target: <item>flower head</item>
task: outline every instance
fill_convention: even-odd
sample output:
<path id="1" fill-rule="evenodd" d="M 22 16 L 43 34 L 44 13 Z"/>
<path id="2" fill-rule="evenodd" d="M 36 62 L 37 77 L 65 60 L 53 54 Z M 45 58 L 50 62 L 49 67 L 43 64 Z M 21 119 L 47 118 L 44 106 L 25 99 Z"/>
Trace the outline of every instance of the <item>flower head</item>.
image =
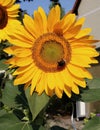
<path id="1" fill-rule="evenodd" d="M 24 27 L 23 25 L 19 25 L 16 29 L 14 29 L 13 35 L 10 36 L 9 41 L 14 45 L 10 47 L 5 49 L 6 53 L 14 55 L 12 58 L 7 61 L 11 66 L 12 67 L 18 67 L 14 73 L 13 74 L 13 75 L 17 75 L 15 80 L 14 81 L 14 85 L 25 84 L 25 88 L 29 87 L 30 85 L 30 94 L 31 94 L 35 91 L 39 94 L 40 94 L 45 91 L 47 95 L 51 96 L 55 93 L 60 99 L 62 96 L 63 92 L 65 92 L 68 97 L 71 97 L 71 93 L 74 92 L 75 94 L 79 94 L 79 90 L 78 86 L 85 88 L 86 87 L 86 83 L 84 79 L 85 78 L 87 78 L 92 79 L 92 75 L 87 71 L 86 67 L 91 67 L 91 63 L 98 63 L 98 61 L 93 58 L 99 55 L 97 51 L 95 49 L 93 45 L 94 42 L 97 42 L 97 40 L 94 40 L 92 36 L 89 35 L 89 34 L 91 30 L 90 28 L 81 29 L 82 26 L 84 22 L 84 18 L 79 18 L 81 19 L 77 20 L 75 14 L 70 14 L 72 13 L 66 14 L 61 20 L 60 17 L 60 7 L 58 6 L 54 6 L 50 11 L 47 18 L 45 11 L 40 7 L 39 6 L 38 10 L 34 11 L 34 18 L 29 17 L 31 16 L 25 15 L 23 21 Z"/>
<path id="2" fill-rule="evenodd" d="M 19 22 L 14 18 L 18 17 L 19 5 L 20 4 L 14 4 L 16 0 L 0 0 L 0 41 L 3 40 L 5 40 L 7 37 L 7 33 L 10 32 L 11 28 L 14 28 L 12 26 L 16 25 L 16 22 Z"/>

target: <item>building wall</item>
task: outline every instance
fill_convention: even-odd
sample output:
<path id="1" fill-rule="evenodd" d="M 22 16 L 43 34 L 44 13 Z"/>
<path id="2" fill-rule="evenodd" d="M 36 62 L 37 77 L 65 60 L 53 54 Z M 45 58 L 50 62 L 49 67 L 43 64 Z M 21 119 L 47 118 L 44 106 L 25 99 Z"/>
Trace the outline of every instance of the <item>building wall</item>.
<path id="1" fill-rule="evenodd" d="M 94 35 L 95 39 L 99 39 L 100 41 L 100 0 L 82 0 L 78 10 L 78 15 L 79 13 L 78 17 L 82 17 L 84 16 L 86 17 L 86 21 L 85 22 L 84 27 L 88 27 L 92 28 L 92 30 L 91 34 Z M 88 116 L 90 112 L 97 112 L 99 111 L 100 113 L 100 101 L 92 103 L 90 103 L 88 104 L 87 102 L 86 107 L 88 108 L 86 108 Z M 92 73 L 92 75 L 95 77 L 93 78 L 97 78 L 99 77 L 100 79 L 100 57 L 98 57 L 99 61 L 99 64 L 98 64 L 94 66 L 93 65 L 91 69 L 88 70 Z M 96 44 L 97 49 L 99 47 L 100 47 L 100 42 Z"/>
<path id="2" fill-rule="evenodd" d="M 94 35 L 96 39 L 100 39 L 100 0 L 82 0 L 80 5 L 79 8 L 78 13 L 79 11 L 79 17 L 85 16 L 86 18 L 85 24 L 84 27 L 91 27 L 92 29 L 92 33 L 90 33 Z M 99 48 L 100 46 L 100 41 L 98 44 Z"/>

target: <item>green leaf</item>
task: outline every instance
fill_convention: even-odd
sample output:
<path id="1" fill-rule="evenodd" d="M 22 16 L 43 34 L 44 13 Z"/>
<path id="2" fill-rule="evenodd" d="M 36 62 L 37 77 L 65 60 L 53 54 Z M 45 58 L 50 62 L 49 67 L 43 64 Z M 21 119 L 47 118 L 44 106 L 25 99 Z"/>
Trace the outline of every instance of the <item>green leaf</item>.
<path id="1" fill-rule="evenodd" d="M 7 69 L 9 65 L 4 63 L 5 61 L 5 59 L 1 59 L 3 60 L 0 60 L 0 70 L 6 70 Z"/>
<path id="2" fill-rule="evenodd" d="M 0 117 L 7 113 L 6 110 L 2 109 L 0 111 Z"/>
<path id="3" fill-rule="evenodd" d="M 19 92 L 17 85 L 16 88 L 13 84 L 13 80 L 8 80 L 10 81 L 6 81 L 4 89 L 2 91 L 2 97 L 1 101 L 6 105 L 10 107 L 13 107 L 18 106 L 16 99 L 17 97 L 20 93 L 20 90 Z"/>
<path id="4" fill-rule="evenodd" d="M 99 101 L 100 99 L 100 78 L 95 78 L 92 80 L 87 80 L 87 84 L 88 88 L 83 90 L 83 93 L 81 95 L 81 100 L 85 102 L 90 102 Z"/>
<path id="5" fill-rule="evenodd" d="M 39 130 L 46 130 L 46 128 L 42 126 L 40 126 Z"/>
<path id="6" fill-rule="evenodd" d="M 29 93 L 30 89 L 29 87 L 28 90 L 27 88 L 25 92 L 26 94 L 26 95 L 29 105 L 32 115 L 32 119 L 34 120 L 41 111 L 42 109 L 43 111 L 43 109 L 47 104 L 48 103 L 50 98 L 48 97 L 50 96 L 48 96 L 44 93 L 40 95 L 38 95 L 35 91 L 32 96 L 31 94 L 30 96 L 30 91 Z"/>
<path id="7" fill-rule="evenodd" d="M 2 116 L 0 116 L 0 130 L 33 130 L 31 126 L 28 122 L 22 122 L 12 113 L 10 114 L 5 114 Z"/>
<path id="8" fill-rule="evenodd" d="M 90 120 L 87 122 L 85 126 L 82 130 L 100 130 L 100 117 L 94 116 L 96 117 L 94 117 Z"/>
<path id="9" fill-rule="evenodd" d="M 95 79 L 85 81 L 87 82 L 87 86 L 91 89 L 100 89 L 100 78 L 93 78 Z"/>

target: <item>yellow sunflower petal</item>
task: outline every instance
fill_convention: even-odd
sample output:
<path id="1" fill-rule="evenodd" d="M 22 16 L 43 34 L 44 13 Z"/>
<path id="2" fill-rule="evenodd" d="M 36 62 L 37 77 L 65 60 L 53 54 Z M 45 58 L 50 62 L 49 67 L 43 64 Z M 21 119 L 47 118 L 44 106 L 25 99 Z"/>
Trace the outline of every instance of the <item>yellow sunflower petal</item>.
<path id="1" fill-rule="evenodd" d="M 47 76 L 47 81 L 49 89 L 53 90 L 56 86 L 56 84 L 55 81 L 56 83 L 54 75 L 51 74 L 53 73 L 49 73 Z"/>
<path id="2" fill-rule="evenodd" d="M 75 37 L 76 39 L 77 37 L 77 39 L 89 34 L 91 31 L 91 29 L 90 28 L 86 28 L 81 30 L 80 31 Z"/>
<path id="3" fill-rule="evenodd" d="M 71 96 L 71 89 L 67 86 L 65 86 L 64 91 L 66 95 L 70 98 Z"/>
<path id="4" fill-rule="evenodd" d="M 18 75 L 24 73 L 32 68 L 34 68 L 35 65 L 33 64 L 30 65 L 22 67 L 19 68 L 14 71 L 13 75 Z"/>
<path id="5" fill-rule="evenodd" d="M 60 8 L 57 4 L 57 6 L 55 6 L 56 17 L 57 23 L 60 19 Z"/>
<path id="6" fill-rule="evenodd" d="M 54 95 L 54 91 L 48 88 L 50 87 L 46 86 L 45 89 L 45 93 L 49 96 L 53 96 Z"/>
<path id="7" fill-rule="evenodd" d="M 19 14 L 14 12 L 9 12 L 9 18 L 12 19 L 19 17 Z M 14 26 L 15 26 L 15 25 L 14 24 Z"/>
<path id="8" fill-rule="evenodd" d="M 16 29 L 16 33 L 15 30 L 13 33 L 15 34 L 11 35 L 16 38 L 14 39 L 19 39 L 20 41 L 25 42 L 29 44 L 33 44 L 34 40 L 34 36 L 33 38 L 25 29 L 22 25 L 17 27 L 21 27 L 17 30 Z M 26 36 L 27 36 L 27 37 L 26 38 Z"/>
<path id="9" fill-rule="evenodd" d="M 14 81 L 14 85 L 17 85 L 26 83 L 30 81 L 31 80 L 32 80 L 34 74 L 33 71 L 34 73 L 34 68 L 30 68 L 32 69 L 27 71 L 23 74 L 19 74 Z"/>
<path id="10" fill-rule="evenodd" d="M 9 35 L 10 34 L 12 33 L 9 33 L 15 31 L 14 30 L 15 28 L 15 30 L 19 28 L 20 25 L 21 27 L 21 25 L 20 21 L 17 20 L 13 18 L 14 19 L 10 18 L 9 19 L 9 20 L 6 27 L 7 27 Z M 15 15 L 16 15 L 16 14 L 15 13 Z M 16 26 L 15 27 L 15 25 L 16 25 Z M 5 29 L 5 28 L 4 27 L 4 29 Z M 10 31 L 11 32 L 9 32 L 9 31 Z"/>
<path id="11" fill-rule="evenodd" d="M 73 27 L 71 27 L 67 30 L 64 32 L 64 36 L 66 39 L 70 39 L 71 38 L 76 36 L 74 35 L 77 35 L 80 30 L 82 26 L 82 24 L 83 24 L 85 19 L 83 18 L 81 18 L 75 22 L 72 26 Z M 74 19 L 75 19 L 73 15 L 73 21 L 74 23 Z"/>
<path id="12" fill-rule="evenodd" d="M 8 47 L 3 50 L 5 52 L 9 54 L 14 54 L 14 49 L 17 47 L 13 46 L 12 47 Z"/>
<path id="13" fill-rule="evenodd" d="M 75 14 L 66 14 L 61 20 L 54 25 L 54 33 L 56 29 L 57 30 L 61 30 L 64 35 L 65 31 L 66 33 L 69 28 L 70 30 L 70 27 L 73 27 L 75 20 L 76 19 Z"/>
<path id="14" fill-rule="evenodd" d="M 98 42 L 98 40 L 86 40 L 82 39 L 84 40 L 76 39 L 78 40 L 71 41 L 70 44 L 72 48 L 73 48 L 77 47 L 82 46 L 86 47 L 87 46 L 91 47 L 95 45 L 91 44 L 94 43 Z"/>
<path id="15" fill-rule="evenodd" d="M 61 21 L 61 28 L 63 29 L 63 33 L 67 31 L 69 28 L 73 26 L 76 18 L 75 14 L 66 14 L 64 18 L 63 16 L 63 19 Z"/>
<path id="16" fill-rule="evenodd" d="M 23 41 L 21 41 L 17 39 L 14 38 L 16 37 L 10 36 L 11 37 L 7 39 L 14 45 L 25 48 L 31 48 L 33 46 L 30 44 L 26 43 Z"/>
<path id="17" fill-rule="evenodd" d="M 74 43 L 72 42 L 76 42 L 81 43 L 79 44 L 86 42 L 87 43 L 89 43 L 85 41 L 89 40 L 93 40 L 94 38 L 94 37 L 90 35 L 86 35 L 86 36 L 81 37 L 77 39 L 76 38 L 68 40 L 70 41 L 68 42 Z M 98 41 L 97 39 L 96 43 Z"/>
<path id="18" fill-rule="evenodd" d="M 91 59 L 91 63 L 96 63 L 94 64 L 99 63 L 99 61 L 92 57 Z"/>
<path id="19" fill-rule="evenodd" d="M 77 85 L 73 85 L 75 86 L 72 86 L 72 90 L 75 94 L 79 94 L 79 89 Z"/>
<path id="20" fill-rule="evenodd" d="M 16 57 L 13 57 L 9 59 L 4 63 L 9 64 L 11 65 L 12 63 L 12 67 L 16 65 Z"/>
<path id="21" fill-rule="evenodd" d="M 7 38 L 8 37 L 5 31 L 6 30 L 2 30 L 2 32 L 0 29 L 0 41 L 3 40 L 5 41 Z"/>
<path id="22" fill-rule="evenodd" d="M 72 54 L 76 55 L 74 54 L 82 55 L 86 55 L 90 57 L 100 56 L 99 55 L 99 54 L 94 48 L 90 47 L 79 47 L 77 48 L 73 48 L 72 50 Z"/>
<path id="23" fill-rule="evenodd" d="M 43 24 L 43 29 L 44 27 L 43 32 L 46 33 L 47 33 L 47 17 L 45 11 L 40 7 L 39 6 L 38 11 L 40 14 L 42 18 Z"/>
<path id="24" fill-rule="evenodd" d="M 85 79 L 81 78 L 76 78 L 78 77 L 73 76 L 74 82 L 81 87 L 84 88 L 86 87 L 86 83 Z"/>
<path id="25" fill-rule="evenodd" d="M 9 13 L 13 13 L 13 12 L 17 14 L 19 12 L 18 8 L 19 10 L 20 6 L 21 5 L 17 4 L 14 5 L 9 8 L 7 8 L 8 14 L 9 17 Z"/>
<path id="26" fill-rule="evenodd" d="M 78 26 L 74 26 L 68 30 L 64 33 L 64 36 L 67 40 L 74 37 L 80 30 L 81 26 L 79 24 Z"/>
<path id="27" fill-rule="evenodd" d="M 43 25 L 42 17 L 38 11 L 34 11 L 34 24 L 37 31 L 38 29 L 39 36 L 44 32 L 43 28 L 44 30 Z"/>
<path id="28" fill-rule="evenodd" d="M 62 78 L 63 81 L 65 85 L 70 87 L 71 88 L 73 86 L 74 82 L 73 83 L 73 78 L 70 73 L 69 73 L 67 69 L 65 69 L 60 73 L 61 77 L 60 80 Z"/>
<path id="29" fill-rule="evenodd" d="M 69 72 L 67 68 L 65 70 L 61 72 L 61 77 L 63 78 L 63 82 L 67 85 L 65 86 L 69 86 L 67 87 L 71 89 L 71 87 L 75 84 L 76 84 L 82 87 L 86 87 L 86 83 L 84 79 L 82 78 L 80 78 L 76 77 Z"/>
<path id="30" fill-rule="evenodd" d="M 72 55 L 72 57 L 70 63 L 74 64 L 81 67 L 91 67 L 91 65 L 89 64 L 93 63 L 93 62 L 90 57 L 89 57 L 86 55 L 80 55 L 76 54 L 78 55 Z"/>
<path id="31" fill-rule="evenodd" d="M 28 82 L 24 85 L 24 91 L 26 89 L 30 86 L 31 82 L 30 81 Z"/>
<path id="32" fill-rule="evenodd" d="M 1 0 L 1 2 L 0 3 L 4 6 L 10 6 L 15 3 L 16 0 Z"/>
<path id="33" fill-rule="evenodd" d="M 85 20 L 85 18 L 83 17 L 81 18 L 76 21 L 74 26 L 80 25 L 84 25 L 83 24 Z"/>
<path id="34" fill-rule="evenodd" d="M 7 32 L 9 35 L 8 39 L 10 43 L 14 44 L 15 45 L 20 47 L 24 47 L 28 48 L 32 47 L 32 45 L 34 41 L 34 37 L 33 37 L 30 35 L 29 34 L 24 28 L 23 26 L 18 23 L 20 22 L 16 22 L 15 21 L 16 27 L 14 25 L 14 30 L 11 30 L 11 33 Z M 11 24 L 11 29 L 13 27 Z M 13 20 L 12 23 L 14 22 Z M 10 29 L 9 27 L 8 30 Z M 18 35 L 19 34 L 21 35 Z M 25 37 L 26 36 L 28 37 Z"/>
<path id="35" fill-rule="evenodd" d="M 41 71 L 37 69 L 34 71 L 32 72 L 34 72 L 33 75 L 34 75 L 32 81 L 30 93 L 32 96 L 33 91 L 34 91 L 36 86 L 39 81 L 40 80 L 41 80 L 42 71 Z"/>
<path id="36" fill-rule="evenodd" d="M 16 64 L 18 66 L 26 66 L 32 63 L 33 61 L 32 57 L 30 56 L 28 57 L 24 57 L 26 58 L 22 57 L 22 58 L 16 57 L 15 65 Z"/>
<path id="37" fill-rule="evenodd" d="M 83 78 L 87 78 L 92 79 L 92 75 L 84 68 L 70 64 L 68 64 L 67 67 L 71 74 L 75 75 L 76 77 Z"/>
<path id="38" fill-rule="evenodd" d="M 14 50 L 14 55 L 18 57 L 27 57 L 31 55 L 32 55 L 32 51 L 31 50 L 26 48 L 23 50 L 23 48 L 18 48 Z"/>
<path id="39" fill-rule="evenodd" d="M 59 86 L 55 87 L 55 94 L 60 98 L 62 98 L 62 90 L 61 90 L 57 87 Z"/>
<path id="40" fill-rule="evenodd" d="M 5 48 L 4 51 L 9 54 L 12 54 L 18 57 L 26 57 L 31 55 L 32 53 L 32 51 L 30 49 L 26 48 L 23 50 L 24 49 L 19 47 L 13 46 L 7 48 Z"/>
<path id="41" fill-rule="evenodd" d="M 38 83 L 36 87 L 36 93 L 37 91 L 39 95 L 41 95 L 47 86 L 47 82 L 46 78 L 47 78 L 45 73 L 43 72 L 41 76 L 41 79 Z"/>
<path id="42" fill-rule="evenodd" d="M 50 10 L 50 11 L 48 15 L 47 26 L 49 32 L 52 32 L 53 30 L 54 25 L 60 20 L 60 7 L 58 6 L 54 7 Z"/>
<path id="43" fill-rule="evenodd" d="M 59 78 L 62 76 L 58 75 L 61 73 L 55 73 L 54 75 L 56 82 L 57 87 L 61 90 L 65 89 L 64 88 L 64 84 L 62 80 L 58 80 L 62 78 Z"/>
<path id="44" fill-rule="evenodd" d="M 24 25 L 28 32 L 34 36 L 32 37 L 35 37 L 36 39 L 37 35 L 37 31 L 35 30 L 34 23 L 33 19 L 29 16 L 30 15 L 25 14 L 23 19 Z M 28 26 L 27 27 L 27 25 L 28 25 Z"/>

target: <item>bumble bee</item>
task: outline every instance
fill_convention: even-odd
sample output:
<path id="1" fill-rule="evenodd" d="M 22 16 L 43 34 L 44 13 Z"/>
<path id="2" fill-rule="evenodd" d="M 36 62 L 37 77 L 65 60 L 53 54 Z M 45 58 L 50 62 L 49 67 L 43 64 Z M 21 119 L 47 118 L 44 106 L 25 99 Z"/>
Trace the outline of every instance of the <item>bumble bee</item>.
<path id="1" fill-rule="evenodd" d="M 65 67 L 66 61 L 64 59 L 60 59 L 62 60 L 58 61 L 58 69 L 60 69 L 64 67 Z"/>

